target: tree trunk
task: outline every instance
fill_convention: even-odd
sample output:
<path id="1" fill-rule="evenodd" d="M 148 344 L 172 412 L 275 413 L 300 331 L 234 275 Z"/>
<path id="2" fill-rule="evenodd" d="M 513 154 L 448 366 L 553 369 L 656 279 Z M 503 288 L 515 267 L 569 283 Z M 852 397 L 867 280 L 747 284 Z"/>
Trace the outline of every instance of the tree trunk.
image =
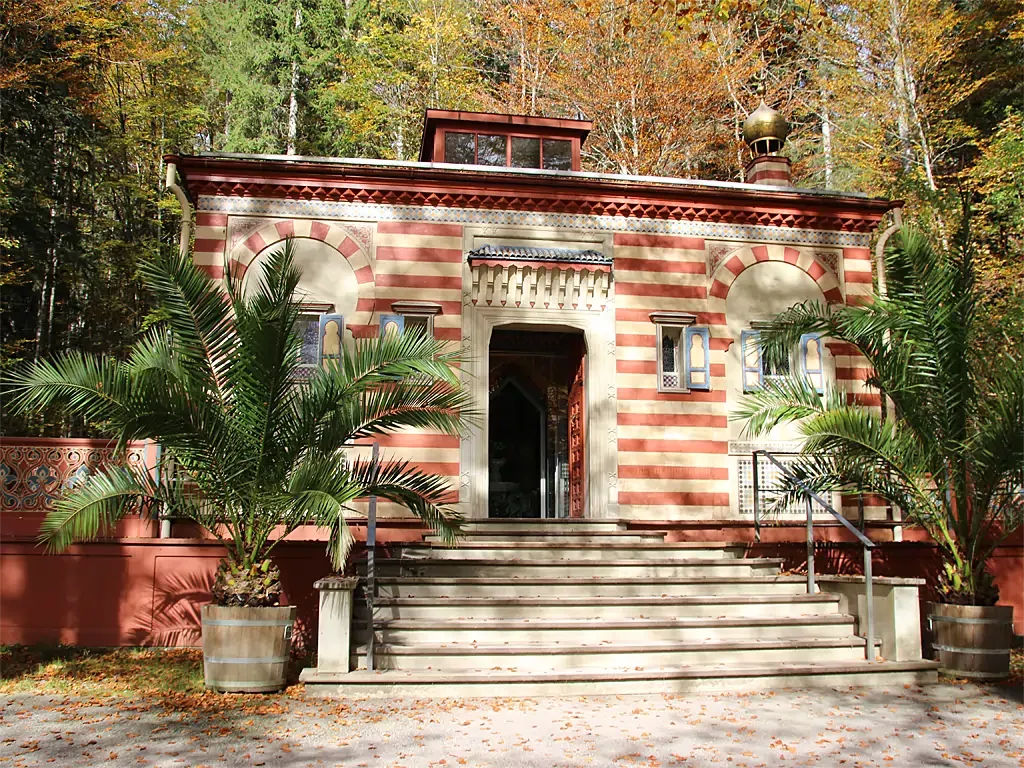
<path id="1" fill-rule="evenodd" d="M 298 105 L 297 94 L 300 76 L 300 68 L 297 59 L 298 54 L 293 49 L 293 60 L 291 64 L 291 73 L 289 107 L 287 147 L 286 154 L 291 155 L 296 154 L 297 127 L 298 117 Z M 297 38 L 302 22 L 302 12 L 301 5 L 296 8 L 294 29 Z"/>
<path id="2" fill-rule="evenodd" d="M 822 145 L 822 149 L 824 160 L 824 182 L 826 190 L 832 188 L 832 180 L 834 169 L 834 162 L 832 142 L 832 134 L 830 118 L 825 94 L 823 94 L 822 105 L 820 116 L 821 123 Z"/>

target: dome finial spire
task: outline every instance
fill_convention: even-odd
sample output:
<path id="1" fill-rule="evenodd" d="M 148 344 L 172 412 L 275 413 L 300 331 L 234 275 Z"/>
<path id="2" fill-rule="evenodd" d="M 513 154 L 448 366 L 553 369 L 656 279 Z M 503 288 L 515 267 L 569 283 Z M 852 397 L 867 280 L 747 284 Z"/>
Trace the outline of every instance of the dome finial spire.
<path id="1" fill-rule="evenodd" d="M 743 138 L 755 156 L 775 154 L 780 151 L 785 143 L 789 130 L 788 123 L 782 114 L 768 106 L 762 97 L 759 107 L 749 115 L 744 123 L 743 132 Z"/>

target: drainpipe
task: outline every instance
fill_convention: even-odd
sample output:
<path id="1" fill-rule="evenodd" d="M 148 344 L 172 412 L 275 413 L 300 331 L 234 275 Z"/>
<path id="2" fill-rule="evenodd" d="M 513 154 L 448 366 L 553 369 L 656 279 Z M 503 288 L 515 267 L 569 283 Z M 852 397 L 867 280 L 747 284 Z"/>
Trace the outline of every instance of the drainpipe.
<path id="1" fill-rule="evenodd" d="M 165 178 L 166 188 L 173 192 L 177 199 L 181 208 L 182 214 L 179 239 L 179 249 L 182 256 L 188 256 L 193 230 L 192 207 L 185 192 L 177 182 L 176 164 L 168 161 Z M 172 530 L 170 518 L 161 517 L 160 521 L 159 538 L 163 539 L 171 538 Z M 158 444 L 157 448 L 158 454 L 158 472 L 159 470 L 159 458 L 162 454 L 162 446 Z"/>
<path id="2" fill-rule="evenodd" d="M 182 211 L 179 245 L 180 252 L 183 256 L 188 254 L 193 229 L 192 208 L 185 191 L 177 184 L 176 164 L 168 161 L 166 175 L 166 186 L 177 198 Z"/>
<path id="3" fill-rule="evenodd" d="M 884 249 L 890 237 L 902 228 L 902 206 L 893 208 L 893 222 L 881 235 L 875 247 L 875 261 L 878 277 L 878 293 L 884 298 L 887 294 L 886 271 L 884 255 Z M 903 541 L 903 525 L 893 527 L 893 541 Z M 892 507 L 892 513 L 894 521 L 902 521 L 902 512 L 896 507 Z M 886 408 L 894 407 L 886 396 Z M 888 332 L 885 337 L 888 343 Z"/>
<path id="4" fill-rule="evenodd" d="M 887 295 L 886 274 L 884 255 L 884 249 L 889 237 L 902 228 L 902 206 L 898 206 L 893 209 L 893 223 L 881 235 L 875 247 L 875 262 L 878 272 L 878 284 L 879 294 L 884 297 Z"/>

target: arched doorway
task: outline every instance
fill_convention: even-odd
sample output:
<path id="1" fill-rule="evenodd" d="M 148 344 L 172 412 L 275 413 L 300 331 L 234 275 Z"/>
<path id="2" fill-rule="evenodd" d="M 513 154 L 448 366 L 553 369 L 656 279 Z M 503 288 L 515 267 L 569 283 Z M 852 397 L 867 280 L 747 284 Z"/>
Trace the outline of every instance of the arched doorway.
<path id="1" fill-rule="evenodd" d="M 584 501 L 586 468 L 584 451 L 585 397 L 584 393 L 585 345 L 583 333 L 577 329 L 504 326 L 493 330 L 489 350 L 488 459 L 488 516 L 525 518 L 583 516 L 585 507 Z"/>

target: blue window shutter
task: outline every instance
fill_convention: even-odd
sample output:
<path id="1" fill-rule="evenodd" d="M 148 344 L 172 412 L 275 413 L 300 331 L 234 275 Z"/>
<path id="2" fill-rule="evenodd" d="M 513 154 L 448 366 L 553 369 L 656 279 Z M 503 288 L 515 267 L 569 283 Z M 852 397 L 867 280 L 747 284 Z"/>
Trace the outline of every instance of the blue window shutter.
<path id="1" fill-rule="evenodd" d="M 743 391 L 751 391 L 761 388 L 763 377 L 763 362 L 759 342 L 759 332 L 751 330 L 741 331 L 741 361 L 743 376 Z"/>
<path id="2" fill-rule="evenodd" d="M 340 360 L 342 356 L 342 349 L 344 334 L 344 316 L 339 314 L 321 314 L 319 318 L 319 363 L 322 364 L 326 360 Z"/>
<path id="3" fill-rule="evenodd" d="M 824 356 L 821 335 L 817 333 L 803 334 L 800 340 L 800 358 L 804 374 L 811 382 L 817 392 L 822 394 L 824 387 Z"/>
<path id="4" fill-rule="evenodd" d="M 688 389 L 710 390 L 709 329 L 705 327 L 687 327 L 685 332 L 684 357 L 686 368 L 686 385 Z"/>
<path id="5" fill-rule="evenodd" d="M 390 332 L 394 332 L 400 336 L 404 333 L 405 325 L 405 319 L 403 315 L 399 314 L 381 314 L 379 321 L 380 336 L 383 337 Z"/>

